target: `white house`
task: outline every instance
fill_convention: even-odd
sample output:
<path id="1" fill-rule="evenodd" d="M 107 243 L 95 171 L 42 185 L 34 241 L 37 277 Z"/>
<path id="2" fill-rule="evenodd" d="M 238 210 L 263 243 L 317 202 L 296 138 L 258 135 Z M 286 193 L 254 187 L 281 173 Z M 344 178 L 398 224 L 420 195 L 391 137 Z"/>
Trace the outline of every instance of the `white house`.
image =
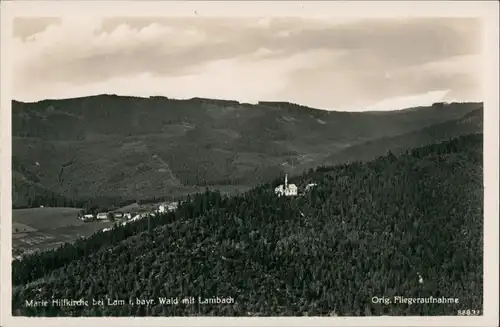
<path id="1" fill-rule="evenodd" d="M 100 220 L 104 220 L 107 219 L 108 216 L 107 213 L 103 212 L 99 213 L 98 213 L 96 217 L 96 219 Z"/>
<path id="2" fill-rule="evenodd" d="M 172 202 L 168 204 L 167 205 L 167 209 L 171 211 L 173 211 L 177 209 L 178 207 L 178 202 Z"/>
<path id="3" fill-rule="evenodd" d="M 176 210 L 178 206 L 178 202 L 173 202 L 169 203 L 161 203 L 156 211 L 158 213 L 163 213 Z"/>
<path id="4" fill-rule="evenodd" d="M 275 195 L 276 193 L 279 197 L 284 196 L 297 196 L 298 192 L 297 186 L 294 184 L 288 184 L 287 175 L 285 175 L 285 181 L 284 185 L 279 185 L 279 186 L 275 188 Z"/>
<path id="5" fill-rule="evenodd" d="M 159 213 L 165 213 L 167 210 L 167 205 L 165 204 L 160 204 L 157 210 L 155 210 Z"/>
<path id="6" fill-rule="evenodd" d="M 308 184 L 305 188 L 305 191 L 307 191 L 311 189 L 313 187 L 317 185 L 316 183 L 312 183 Z"/>
<path id="7" fill-rule="evenodd" d="M 127 221 L 134 221 L 145 218 L 150 215 L 149 214 L 148 212 L 142 212 L 144 213 L 140 213 L 136 215 L 132 218 Z"/>
<path id="8" fill-rule="evenodd" d="M 84 221 L 89 221 L 94 219 L 94 216 L 91 214 L 86 214 L 82 216 L 81 217 L 80 219 Z"/>

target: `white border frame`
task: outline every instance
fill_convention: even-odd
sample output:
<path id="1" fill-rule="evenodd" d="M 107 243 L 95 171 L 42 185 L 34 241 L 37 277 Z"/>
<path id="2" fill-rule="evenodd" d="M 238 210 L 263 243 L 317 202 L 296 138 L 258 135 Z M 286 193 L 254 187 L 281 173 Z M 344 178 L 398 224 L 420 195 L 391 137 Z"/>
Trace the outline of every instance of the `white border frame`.
<path id="1" fill-rule="evenodd" d="M 42 16 L 51 17 L 71 15 L 86 16 L 194 16 L 196 11 L 203 16 L 271 16 L 362 17 L 446 17 L 482 17 L 485 23 L 484 32 L 484 137 L 484 183 L 485 187 L 484 208 L 484 316 L 476 317 L 256 317 L 220 317 L 110 318 L 105 318 L 108 326 L 298 326 L 490 326 L 496 326 L 498 319 L 498 293 L 499 167 L 499 47 L 499 3 L 495 1 L 312 1 L 303 2 L 281 1 L 205 1 L 153 1 L 17 1 L 1 3 L 1 111 L 1 149 L 0 201 L 1 217 L 1 326 L 32 326 L 35 322 L 39 326 L 91 326 L 101 323 L 103 318 L 37 318 L 11 317 L 11 247 L 12 243 L 11 222 L 11 74 L 10 59 L 12 55 L 9 45 L 12 35 L 12 19 L 16 16 Z"/>

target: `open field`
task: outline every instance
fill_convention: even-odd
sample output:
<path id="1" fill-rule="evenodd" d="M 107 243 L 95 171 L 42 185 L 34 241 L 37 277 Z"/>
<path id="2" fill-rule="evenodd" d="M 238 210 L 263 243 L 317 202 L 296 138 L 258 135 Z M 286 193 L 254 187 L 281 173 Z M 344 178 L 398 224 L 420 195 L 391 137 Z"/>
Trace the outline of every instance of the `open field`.
<path id="1" fill-rule="evenodd" d="M 34 208 L 32 209 L 14 209 L 12 217 L 13 255 L 18 255 L 27 252 L 32 252 L 54 248 L 65 242 L 72 242 L 81 237 L 86 237 L 91 235 L 97 231 L 112 225 L 109 221 L 83 222 L 77 219 L 77 212 L 81 209 L 75 208 Z"/>
<path id="2" fill-rule="evenodd" d="M 63 226 L 71 226 L 77 224 L 81 225 L 83 223 L 77 219 L 77 214 L 80 209 L 76 208 L 32 208 L 28 209 L 17 209 L 13 210 L 13 229 L 15 223 L 27 225 L 37 230 L 44 230 L 56 228 Z"/>

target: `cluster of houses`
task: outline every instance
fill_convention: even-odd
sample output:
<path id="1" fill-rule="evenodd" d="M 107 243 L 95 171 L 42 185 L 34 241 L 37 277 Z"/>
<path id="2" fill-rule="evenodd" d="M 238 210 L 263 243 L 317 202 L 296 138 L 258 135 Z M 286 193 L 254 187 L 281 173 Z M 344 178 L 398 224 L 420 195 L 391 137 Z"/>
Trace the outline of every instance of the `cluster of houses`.
<path id="1" fill-rule="evenodd" d="M 114 220 L 119 221 L 121 226 L 130 222 L 138 220 L 143 218 L 176 210 L 178 206 L 178 202 L 172 202 L 168 203 L 161 203 L 155 206 L 152 210 L 138 213 L 124 212 L 100 212 L 96 214 L 89 214 L 78 213 L 78 219 L 86 222 L 91 221 Z M 298 196 L 299 194 L 298 188 L 296 184 L 288 184 L 288 175 L 285 175 L 284 184 L 280 185 L 275 188 L 275 194 L 279 197 L 284 196 L 289 197 Z M 304 191 L 305 193 L 318 184 L 315 183 L 311 183 L 305 186 Z"/>
<path id="2" fill-rule="evenodd" d="M 154 207 L 152 211 L 138 213 L 124 212 L 117 212 L 119 211 L 112 212 L 100 212 L 96 214 L 83 214 L 79 213 L 78 218 L 79 219 L 86 222 L 93 221 L 112 220 L 123 221 L 122 226 L 128 222 L 134 221 L 145 217 L 151 215 L 164 213 L 176 210 L 179 202 L 172 202 L 170 203 L 162 203 Z"/>
<path id="3" fill-rule="evenodd" d="M 129 219 L 132 217 L 132 213 L 111 212 L 99 212 L 101 213 L 93 214 L 90 213 L 86 214 L 79 214 L 77 218 L 85 222 L 99 220 L 120 219 Z"/>
<path id="4" fill-rule="evenodd" d="M 155 206 L 153 210 L 139 213 L 121 212 L 116 211 L 114 212 L 100 212 L 96 214 L 79 214 L 77 218 L 85 222 L 90 221 L 115 220 L 121 222 L 118 224 L 123 225 L 150 216 L 176 210 L 178 206 L 178 202 L 172 202 L 168 203 L 162 203 Z M 280 185 L 275 188 L 275 194 L 279 197 L 284 196 L 289 197 L 298 196 L 299 194 L 297 185 L 292 183 L 288 184 L 288 175 L 285 175 L 284 184 Z M 305 186 L 304 191 L 305 193 L 318 184 L 315 183 L 311 183 Z M 108 230 L 111 228 L 107 228 L 104 230 Z"/>
<path id="5" fill-rule="evenodd" d="M 288 181 L 287 175 L 285 175 L 285 177 L 284 184 L 280 185 L 275 188 L 275 193 L 278 197 L 285 196 L 298 196 L 298 187 L 294 184 L 289 184 Z M 310 183 L 305 187 L 305 191 L 308 191 L 313 187 L 317 185 L 316 183 Z"/>

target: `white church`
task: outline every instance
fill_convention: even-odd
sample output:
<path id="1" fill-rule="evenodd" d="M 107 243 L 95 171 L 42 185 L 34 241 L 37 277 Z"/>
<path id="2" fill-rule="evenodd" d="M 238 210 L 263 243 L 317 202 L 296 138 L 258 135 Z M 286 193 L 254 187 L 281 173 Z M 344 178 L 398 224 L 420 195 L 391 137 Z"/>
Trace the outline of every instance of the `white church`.
<path id="1" fill-rule="evenodd" d="M 298 194 L 298 189 L 296 185 L 294 184 L 288 184 L 287 174 L 286 176 L 285 174 L 285 181 L 284 185 L 279 185 L 279 186 L 275 188 L 275 192 L 279 197 L 284 196 L 297 196 Z"/>

